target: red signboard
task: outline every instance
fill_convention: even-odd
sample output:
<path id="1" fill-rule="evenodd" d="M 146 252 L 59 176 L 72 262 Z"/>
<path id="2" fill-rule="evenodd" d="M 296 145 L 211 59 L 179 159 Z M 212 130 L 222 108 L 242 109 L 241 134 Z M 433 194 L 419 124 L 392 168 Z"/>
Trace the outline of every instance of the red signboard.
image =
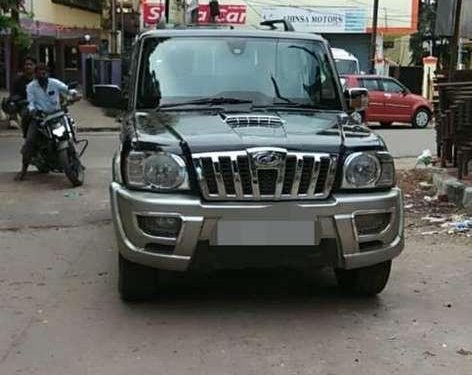
<path id="1" fill-rule="evenodd" d="M 246 20 L 246 5 L 220 5 L 220 15 L 216 21 L 220 24 L 245 24 Z M 142 3 L 143 21 L 145 25 L 156 25 L 164 15 L 165 11 L 165 6 L 163 3 L 153 2 Z M 208 4 L 200 4 L 198 7 L 198 23 L 210 23 L 210 13 Z"/>
<path id="2" fill-rule="evenodd" d="M 246 5 L 220 5 L 220 15 L 217 19 L 217 23 L 222 24 L 245 24 L 246 20 Z M 208 4 L 200 4 L 198 10 L 198 23 L 210 23 L 210 10 Z"/>
<path id="3" fill-rule="evenodd" d="M 160 19 L 164 16 L 165 10 L 165 5 L 162 3 L 143 3 L 142 6 L 143 22 L 147 25 L 153 25 L 159 23 Z"/>

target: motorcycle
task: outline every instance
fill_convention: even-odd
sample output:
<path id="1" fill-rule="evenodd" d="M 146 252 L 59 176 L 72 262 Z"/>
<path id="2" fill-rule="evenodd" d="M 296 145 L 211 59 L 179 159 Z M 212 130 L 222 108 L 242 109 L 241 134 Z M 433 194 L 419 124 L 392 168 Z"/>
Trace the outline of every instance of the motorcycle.
<path id="1" fill-rule="evenodd" d="M 60 111 L 47 115 L 40 113 L 34 118 L 39 131 L 37 153 L 32 159 L 31 164 L 35 166 L 40 172 L 44 173 L 53 172 L 64 173 L 74 187 L 83 185 L 85 168 L 82 164 L 80 159 L 88 146 L 88 140 L 84 139 L 78 140 L 76 136 L 76 123 L 68 111 L 68 107 L 76 101 L 75 99 L 67 98 L 63 103 Z"/>

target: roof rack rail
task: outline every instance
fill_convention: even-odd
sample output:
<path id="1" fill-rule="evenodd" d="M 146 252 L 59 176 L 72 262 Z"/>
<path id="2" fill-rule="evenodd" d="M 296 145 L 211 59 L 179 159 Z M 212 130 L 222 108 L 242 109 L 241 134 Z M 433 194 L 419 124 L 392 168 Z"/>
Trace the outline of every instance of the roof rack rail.
<path id="1" fill-rule="evenodd" d="M 200 23 L 189 23 L 185 25 L 185 27 L 190 28 L 200 28 L 219 29 L 231 29 L 231 30 L 235 28 L 234 25 L 223 24 L 213 23 L 202 23 L 198 22 Z"/>
<path id="2" fill-rule="evenodd" d="M 278 28 L 274 25 L 280 24 L 283 24 L 284 28 L 284 31 L 289 32 L 294 32 L 295 30 L 293 26 L 289 21 L 282 19 L 276 19 L 274 20 L 266 20 L 261 22 L 260 25 L 262 26 L 266 26 L 270 27 L 271 30 L 275 30 Z"/>

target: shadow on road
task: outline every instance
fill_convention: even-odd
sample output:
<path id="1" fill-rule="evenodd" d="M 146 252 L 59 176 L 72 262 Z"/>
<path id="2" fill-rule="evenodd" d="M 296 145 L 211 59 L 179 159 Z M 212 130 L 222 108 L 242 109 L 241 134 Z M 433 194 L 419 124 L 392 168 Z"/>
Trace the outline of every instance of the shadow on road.
<path id="1" fill-rule="evenodd" d="M 254 269 L 217 271 L 205 274 L 193 272 L 178 275 L 172 274 L 166 275 L 160 286 L 160 291 L 153 301 L 145 303 L 125 303 L 136 312 L 153 310 L 160 311 L 174 307 L 196 309 L 200 312 L 204 310 L 210 312 L 220 308 L 243 308 L 272 309 L 275 305 L 279 311 L 292 311 L 296 309 L 310 310 L 314 308 L 318 310 L 348 309 L 353 311 L 374 313 L 383 306 L 381 298 L 356 298 L 344 294 L 337 288 L 334 274 L 327 270 L 319 270 L 306 273 L 293 269 L 280 268 L 267 270 Z"/>
<path id="2" fill-rule="evenodd" d="M 24 181 L 15 181 L 14 179 L 17 173 L 10 172 L 1 174 L 1 180 L 2 182 L 15 190 L 24 188 L 25 189 L 29 189 L 33 188 L 37 190 L 45 191 L 70 189 L 72 186 L 66 176 L 62 173 L 41 173 L 34 170 L 31 166 Z"/>

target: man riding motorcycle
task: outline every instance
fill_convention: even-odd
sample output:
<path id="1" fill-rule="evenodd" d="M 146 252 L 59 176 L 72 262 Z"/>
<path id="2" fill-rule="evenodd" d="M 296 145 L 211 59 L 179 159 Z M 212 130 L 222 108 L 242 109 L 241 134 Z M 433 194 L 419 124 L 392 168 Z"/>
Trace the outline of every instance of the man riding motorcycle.
<path id="1" fill-rule="evenodd" d="M 61 110 L 61 95 L 69 95 L 77 99 L 80 98 L 76 90 L 69 90 L 68 86 L 59 80 L 53 78 L 49 78 L 46 66 L 42 63 L 37 65 L 35 72 L 36 77 L 27 87 L 28 113 L 33 119 L 30 123 L 27 130 L 25 142 L 22 149 L 23 161 L 21 170 L 14 179 L 20 181 L 24 179 L 26 175 L 28 167 L 34 155 L 35 155 L 39 133 L 37 120 L 33 120 L 40 113 L 47 115 Z"/>

